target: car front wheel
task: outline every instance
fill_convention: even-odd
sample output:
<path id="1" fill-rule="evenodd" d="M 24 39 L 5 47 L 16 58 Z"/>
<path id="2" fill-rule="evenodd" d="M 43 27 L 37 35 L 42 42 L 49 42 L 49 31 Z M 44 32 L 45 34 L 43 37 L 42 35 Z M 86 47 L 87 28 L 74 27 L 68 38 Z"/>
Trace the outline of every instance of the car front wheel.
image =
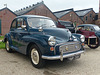
<path id="1" fill-rule="evenodd" d="M 45 64 L 45 59 L 44 61 L 41 57 L 42 55 L 39 49 L 36 45 L 32 45 L 30 49 L 29 56 L 30 54 L 30 59 L 33 66 L 37 68 L 42 68 Z"/>

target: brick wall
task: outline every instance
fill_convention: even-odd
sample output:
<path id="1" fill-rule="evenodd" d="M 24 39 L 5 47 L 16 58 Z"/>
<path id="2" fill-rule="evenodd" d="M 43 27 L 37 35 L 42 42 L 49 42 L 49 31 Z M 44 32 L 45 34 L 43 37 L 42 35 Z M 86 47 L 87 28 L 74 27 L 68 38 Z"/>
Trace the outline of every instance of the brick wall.
<path id="1" fill-rule="evenodd" d="M 98 19 L 100 19 L 100 0 L 99 1 L 99 10 Z"/>
<path id="2" fill-rule="evenodd" d="M 95 21 L 95 24 L 99 25 L 100 28 L 100 0 L 99 1 L 99 9 L 98 20 Z"/>
<path id="3" fill-rule="evenodd" d="M 24 15 L 37 15 L 49 17 L 56 21 L 57 21 L 56 15 L 55 17 L 52 12 L 44 5 L 41 5 L 35 8 L 29 12 Z"/>
<path id="4" fill-rule="evenodd" d="M 0 11 L 0 15 L 1 23 L 1 31 L 2 35 L 4 35 L 9 32 L 12 20 L 16 17 L 14 14 L 7 9 L 3 9 L 5 10 Z"/>
<path id="5" fill-rule="evenodd" d="M 75 15 L 77 14 L 73 11 L 69 13 L 60 18 L 59 20 L 70 21 L 74 23 L 75 21 L 77 25 L 84 23 L 83 22 L 79 16 L 77 15 Z"/>
<path id="6" fill-rule="evenodd" d="M 89 12 L 87 15 L 86 14 L 83 18 L 83 20 L 85 24 L 92 24 L 90 23 L 94 24 L 95 23 L 94 18 L 95 20 L 95 15 L 96 15 L 94 11 Z M 86 19 L 87 16 L 87 21 Z"/>

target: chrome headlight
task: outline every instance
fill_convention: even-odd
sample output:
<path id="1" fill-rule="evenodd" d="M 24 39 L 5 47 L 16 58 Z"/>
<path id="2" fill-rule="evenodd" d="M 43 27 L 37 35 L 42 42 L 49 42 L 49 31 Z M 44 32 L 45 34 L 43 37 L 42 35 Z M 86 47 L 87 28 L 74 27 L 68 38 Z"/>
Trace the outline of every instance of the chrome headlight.
<path id="1" fill-rule="evenodd" d="M 81 42 L 85 42 L 85 36 L 83 35 L 81 35 L 80 40 L 81 38 Z"/>
<path id="2" fill-rule="evenodd" d="M 51 46 L 54 46 L 56 44 L 56 40 L 54 36 L 50 36 L 48 40 L 48 44 Z"/>

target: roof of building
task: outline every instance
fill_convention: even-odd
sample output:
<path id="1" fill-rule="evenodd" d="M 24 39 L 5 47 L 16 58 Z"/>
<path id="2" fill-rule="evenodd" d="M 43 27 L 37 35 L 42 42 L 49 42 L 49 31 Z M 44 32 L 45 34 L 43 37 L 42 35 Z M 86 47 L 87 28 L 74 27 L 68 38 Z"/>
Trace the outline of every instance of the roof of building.
<path id="1" fill-rule="evenodd" d="M 55 14 L 57 18 L 60 18 L 65 15 L 72 11 L 73 11 L 73 7 L 72 9 L 63 10 L 55 12 L 54 11 L 54 16 Z"/>
<path id="2" fill-rule="evenodd" d="M 18 16 L 23 15 L 29 12 L 37 7 L 41 5 L 44 5 L 53 15 L 57 18 L 51 10 L 45 5 L 43 1 L 39 3 L 39 1 L 37 4 L 33 4 L 31 7 L 31 5 L 28 7 L 18 10 L 17 9 L 14 13 Z"/>
<path id="3" fill-rule="evenodd" d="M 19 15 L 23 15 L 28 12 L 37 7 L 37 6 L 41 6 L 39 5 L 44 4 L 43 0 L 42 2 L 35 4 L 34 3 L 31 7 L 31 4 L 28 8 L 28 6 L 25 8 L 18 10 L 17 9 L 14 13 L 19 16 Z"/>
<path id="4" fill-rule="evenodd" d="M 89 12 L 93 10 L 93 8 L 88 8 L 90 9 L 86 9 L 75 11 L 77 15 L 82 17 L 83 16 L 84 16 L 89 13 Z"/>
<path id="5" fill-rule="evenodd" d="M 10 8 L 4 7 L 6 8 L 0 9 L 0 11 L 2 11 L 7 9 L 8 10 L 15 15 L 16 15 L 14 12 L 9 9 Z"/>

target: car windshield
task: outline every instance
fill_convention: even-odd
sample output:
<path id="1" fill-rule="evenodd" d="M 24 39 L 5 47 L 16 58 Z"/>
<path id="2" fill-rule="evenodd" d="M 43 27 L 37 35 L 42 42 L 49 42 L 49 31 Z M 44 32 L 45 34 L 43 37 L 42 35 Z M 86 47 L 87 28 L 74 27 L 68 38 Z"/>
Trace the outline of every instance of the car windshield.
<path id="1" fill-rule="evenodd" d="M 50 27 L 55 28 L 56 26 L 54 22 L 50 19 L 37 18 L 28 18 L 27 20 L 30 27 L 35 28 L 41 27 L 45 28 L 49 28 Z"/>
<path id="2" fill-rule="evenodd" d="M 62 26 L 63 24 L 66 28 L 69 27 L 74 27 L 72 26 L 74 25 L 69 22 L 61 22 L 60 22 Z"/>
<path id="3" fill-rule="evenodd" d="M 100 30 L 99 26 L 94 26 L 95 31 L 99 31 Z"/>

